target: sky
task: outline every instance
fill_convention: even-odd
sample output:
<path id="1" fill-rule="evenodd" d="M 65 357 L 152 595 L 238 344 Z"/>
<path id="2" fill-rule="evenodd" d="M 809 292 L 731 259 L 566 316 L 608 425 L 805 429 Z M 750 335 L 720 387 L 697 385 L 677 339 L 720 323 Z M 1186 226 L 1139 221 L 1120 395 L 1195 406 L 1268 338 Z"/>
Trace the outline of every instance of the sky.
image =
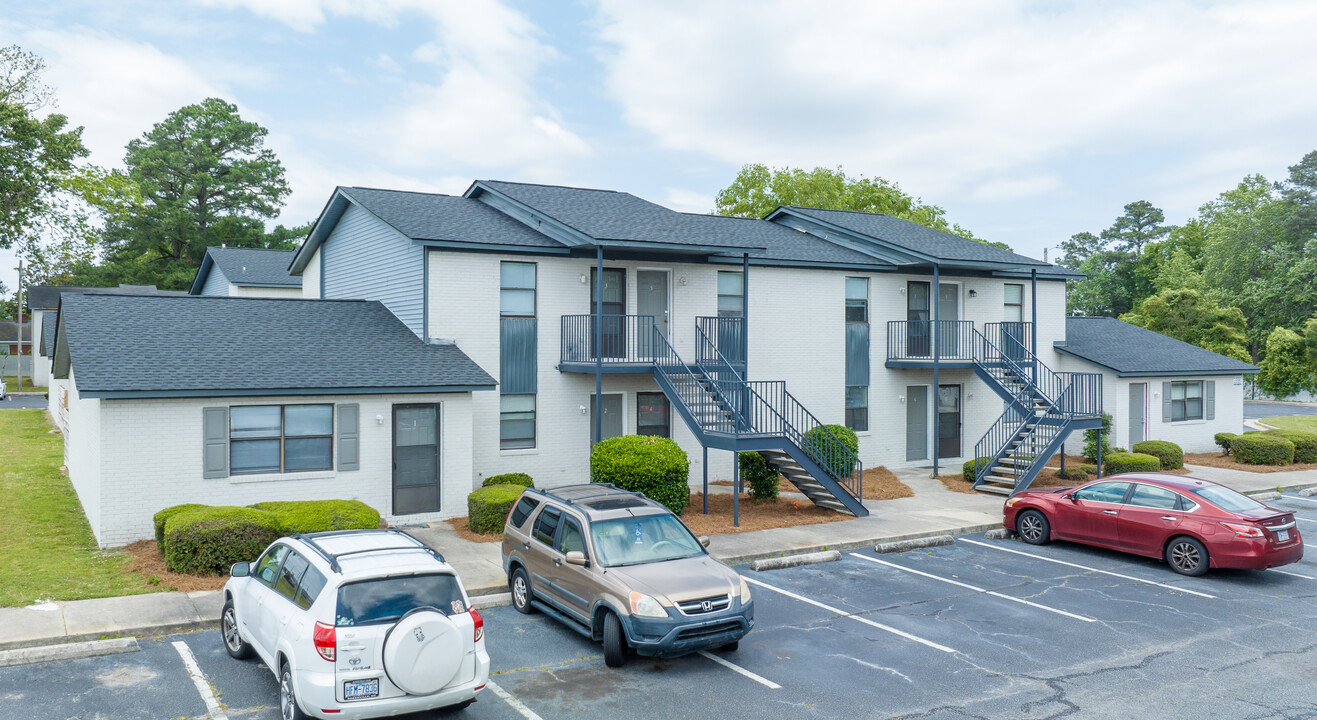
<path id="1" fill-rule="evenodd" d="M 886 178 L 925 202 L 945 207 L 949 221 L 1036 258 L 1074 233 L 1107 228 L 1129 201 L 1146 200 L 1165 210 L 1169 223 L 1184 223 L 1204 203 L 1256 172 L 1276 181 L 1317 145 L 1317 4 L 1308 0 L 1249 0 L 1245 2 L 970 0 L 920 3 L 865 0 L 240 0 L 6 0 L 0 19 L 0 46 L 16 44 L 45 58 L 60 111 L 81 127 L 94 164 L 121 168 L 125 145 L 183 105 L 219 96 L 269 130 L 267 142 L 284 164 L 292 192 L 277 222 L 296 226 L 314 219 L 338 184 L 460 194 L 475 179 L 497 179 L 616 189 L 683 211 L 706 212 L 743 165 L 843 168 L 848 175 Z M 13 290 L 17 277 L 13 252 L 0 251 L 0 280 Z"/>

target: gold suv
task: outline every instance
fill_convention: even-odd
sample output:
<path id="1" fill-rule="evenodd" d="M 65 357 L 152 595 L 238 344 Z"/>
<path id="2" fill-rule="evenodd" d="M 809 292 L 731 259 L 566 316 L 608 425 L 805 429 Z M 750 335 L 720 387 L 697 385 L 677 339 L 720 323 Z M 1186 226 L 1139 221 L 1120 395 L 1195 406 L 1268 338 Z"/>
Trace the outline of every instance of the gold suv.
<path id="1" fill-rule="evenodd" d="M 502 555 L 514 606 L 521 613 L 543 612 L 584 636 L 603 643 L 605 663 L 612 668 L 625 664 L 628 648 L 643 656 L 671 657 L 710 648 L 733 650 L 753 625 L 754 610 L 748 585 L 734 570 L 707 554 L 708 538 L 696 538 L 670 510 L 640 494 L 620 490 L 611 485 L 591 483 L 544 490 L 528 489 L 511 511 L 505 525 Z"/>

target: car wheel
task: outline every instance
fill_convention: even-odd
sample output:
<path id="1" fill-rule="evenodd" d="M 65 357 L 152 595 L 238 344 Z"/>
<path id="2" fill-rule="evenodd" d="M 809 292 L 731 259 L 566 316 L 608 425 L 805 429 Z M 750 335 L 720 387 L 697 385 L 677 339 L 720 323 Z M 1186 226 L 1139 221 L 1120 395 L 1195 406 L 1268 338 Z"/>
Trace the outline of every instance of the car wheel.
<path id="1" fill-rule="evenodd" d="M 1207 550 L 1203 544 L 1194 538 L 1182 536 L 1173 539 L 1166 547 L 1165 558 L 1172 569 L 1177 573 L 1189 576 L 1199 576 L 1205 574 L 1209 567 L 1209 558 Z"/>
<path id="2" fill-rule="evenodd" d="M 533 598 L 529 579 L 526 571 L 522 568 L 518 567 L 513 573 L 509 583 L 509 587 L 514 608 L 519 612 L 525 614 L 532 614 L 535 609 L 531 602 Z"/>
<path id="3" fill-rule="evenodd" d="M 719 650 L 725 652 L 736 652 L 739 648 L 739 640 L 734 642 L 728 643 L 720 647 L 719 646 Z"/>
<path id="4" fill-rule="evenodd" d="M 626 663 L 627 655 L 627 646 L 622 626 L 619 618 L 611 612 L 604 617 L 603 632 L 603 644 L 605 664 L 609 667 L 614 668 L 622 667 Z"/>
<path id="5" fill-rule="evenodd" d="M 231 598 L 226 600 L 222 610 L 220 627 L 225 648 L 232 658 L 241 660 L 249 658 L 253 655 L 253 649 L 251 645 L 243 640 L 239 632 L 234 603 Z"/>
<path id="6" fill-rule="evenodd" d="M 309 720 L 308 716 L 302 711 L 297 703 L 295 692 L 293 685 L 291 669 L 286 661 L 282 663 L 279 677 L 280 705 L 280 713 L 282 720 Z"/>
<path id="7" fill-rule="evenodd" d="M 1016 526 L 1016 533 L 1029 544 L 1038 545 L 1043 545 L 1050 542 L 1050 524 L 1044 514 L 1036 510 L 1030 509 L 1024 511 L 1017 517 Z"/>

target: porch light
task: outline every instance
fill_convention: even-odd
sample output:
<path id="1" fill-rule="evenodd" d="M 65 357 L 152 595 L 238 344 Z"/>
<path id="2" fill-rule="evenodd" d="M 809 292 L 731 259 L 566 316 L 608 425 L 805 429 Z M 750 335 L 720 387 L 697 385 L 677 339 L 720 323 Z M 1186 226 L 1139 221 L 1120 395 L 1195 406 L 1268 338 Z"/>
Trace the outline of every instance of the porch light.
<path id="1" fill-rule="evenodd" d="M 585 415 L 588 413 L 588 409 L 586 405 L 583 404 L 579 406 L 579 411 L 581 415 Z"/>
<path id="2" fill-rule="evenodd" d="M 899 395 L 898 398 L 899 403 L 900 403 L 904 404 L 906 399 L 904 395 Z"/>
<path id="3" fill-rule="evenodd" d="M 579 274 L 579 279 L 582 284 L 588 284 L 588 275 L 584 273 Z"/>
<path id="4" fill-rule="evenodd" d="M 968 296 L 972 298 L 977 297 L 978 295 L 977 290 L 971 288 L 968 292 Z"/>

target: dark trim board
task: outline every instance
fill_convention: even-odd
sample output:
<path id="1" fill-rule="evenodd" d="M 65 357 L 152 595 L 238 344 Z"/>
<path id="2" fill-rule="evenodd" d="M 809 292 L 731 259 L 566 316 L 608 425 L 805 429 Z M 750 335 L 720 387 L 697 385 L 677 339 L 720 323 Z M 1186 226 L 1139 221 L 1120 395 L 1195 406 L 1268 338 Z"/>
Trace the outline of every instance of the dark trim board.
<path id="1" fill-rule="evenodd" d="M 298 396 L 320 395 L 324 396 L 382 394 L 431 394 L 479 391 L 496 389 L 497 385 L 474 385 L 470 386 L 395 387 L 339 388 L 304 388 L 242 389 L 165 390 L 115 391 L 79 390 L 80 397 L 111 399 L 190 398 Z"/>
<path id="2" fill-rule="evenodd" d="M 926 360 L 896 360 L 890 359 L 885 362 L 885 367 L 890 368 L 932 369 L 933 365 L 933 361 L 931 358 Z M 963 360 L 942 360 L 938 363 L 941 369 L 972 369 L 976 366 L 973 361 Z"/>

